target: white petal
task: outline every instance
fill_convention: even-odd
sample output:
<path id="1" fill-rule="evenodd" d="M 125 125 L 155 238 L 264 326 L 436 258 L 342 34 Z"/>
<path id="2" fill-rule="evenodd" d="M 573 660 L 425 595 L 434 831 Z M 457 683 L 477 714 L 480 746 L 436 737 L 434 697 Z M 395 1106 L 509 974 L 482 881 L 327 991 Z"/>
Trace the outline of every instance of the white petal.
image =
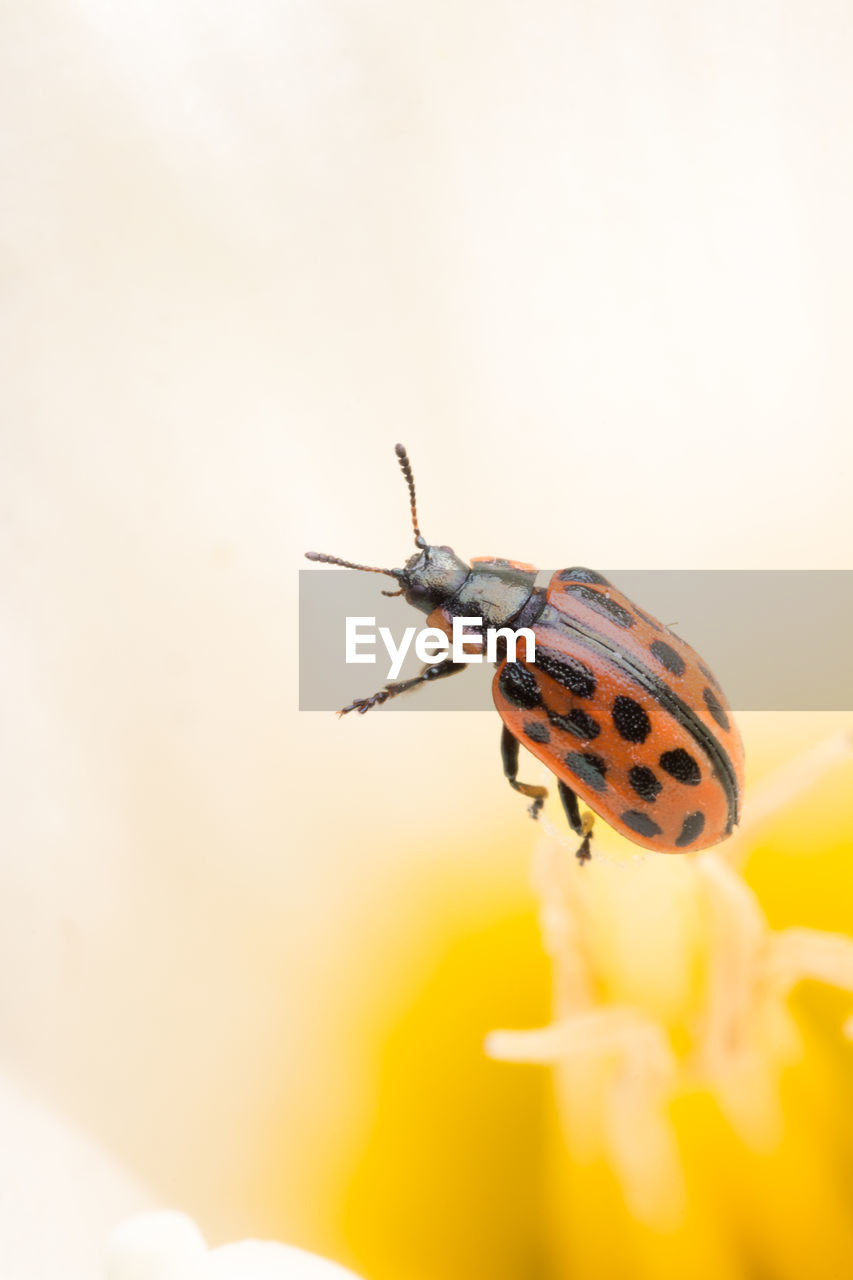
<path id="1" fill-rule="evenodd" d="M 174 1211 L 161 1211 L 137 1215 L 118 1226 L 110 1236 L 107 1246 L 105 1265 L 105 1280 L 182 1280 L 196 1274 L 196 1269 L 206 1253 L 205 1241 L 197 1226 L 187 1215 Z"/>
<path id="2" fill-rule="evenodd" d="M 100 1275 L 105 1237 L 116 1222 L 149 1207 L 154 1201 L 148 1191 L 113 1155 L 38 1097 L 0 1072 L 0 1277 L 4 1280 L 90 1280 Z"/>
<path id="3" fill-rule="evenodd" d="M 272 1242 L 249 1240 L 215 1249 L 210 1255 L 203 1273 L 204 1280 L 359 1280 L 355 1273 L 300 1249 Z"/>

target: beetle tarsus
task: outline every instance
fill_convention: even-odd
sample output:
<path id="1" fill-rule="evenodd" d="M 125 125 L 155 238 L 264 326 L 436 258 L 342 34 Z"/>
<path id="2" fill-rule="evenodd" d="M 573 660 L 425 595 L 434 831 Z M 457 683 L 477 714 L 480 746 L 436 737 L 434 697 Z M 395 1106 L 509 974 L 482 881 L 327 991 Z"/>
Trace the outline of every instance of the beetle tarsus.
<path id="1" fill-rule="evenodd" d="M 580 846 L 576 851 L 575 856 L 580 866 L 591 860 L 591 851 L 590 847 L 591 839 L 591 832 L 584 836 Z"/>
<path id="2" fill-rule="evenodd" d="M 575 856 L 580 866 L 591 860 L 591 839 L 595 819 L 593 813 L 588 811 L 582 816 L 581 823 L 583 838 L 580 845 L 576 851 Z"/>
<path id="3" fill-rule="evenodd" d="M 360 714 L 364 714 L 372 707 L 376 705 L 381 705 L 389 695 L 388 690 L 380 690 L 369 698 L 357 699 L 347 706 L 339 710 L 337 714 L 340 717 L 353 711 L 357 711 Z"/>
<path id="4" fill-rule="evenodd" d="M 358 699 L 336 713 L 340 717 L 354 710 L 364 714 L 374 706 L 381 705 L 387 700 L 427 682 L 446 677 L 464 670 L 468 664 L 455 662 L 448 658 L 444 660 L 427 664 L 419 675 L 407 680 L 389 684 L 368 698 Z"/>

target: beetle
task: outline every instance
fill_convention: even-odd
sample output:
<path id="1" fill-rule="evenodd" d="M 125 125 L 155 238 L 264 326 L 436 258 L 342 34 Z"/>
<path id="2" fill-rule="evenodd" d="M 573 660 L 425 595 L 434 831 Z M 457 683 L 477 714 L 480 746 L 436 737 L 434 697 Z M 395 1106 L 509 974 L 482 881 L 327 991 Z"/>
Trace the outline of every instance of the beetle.
<path id="1" fill-rule="evenodd" d="M 501 757 L 510 786 L 531 800 L 530 815 L 538 817 L 548 789 L 518 780 L 519 752 L 522 744 L 553 772 L 570 829 L 581 838 L 576 857 L 582 864 L 589 859 L 594 812 L 634 843 L 653 851 L 673 853 L 707 848 L 728 837 L 740 819 L 744 763 L 742 742 L 729 705 L 716 678 L 697 653 L 669 628 L 625 597 L 600 573 L 580 566 L 556 571 L 545 588 L 535 586 L 536 569 L 525 563 L 491 557 L 475 558 L 467 565 L 449 546 L 428 544 L 419 528 L 413 472 L 405 446 L 397 444 L 396 455 L 408 488 L 416 551 L 401 569 L 382 569 L 315 552 L 305 553 L 309 560 L 391 576 L 400 586 L 384 595 L 399 596 L 427 616 L 427 625 L 452 636 L 454 617 L 477 617 L 488 627 L 531 628 L 535 639 L 535 657 L 508 659 L 505 645 L 499 652 L 491 690 L 502 721 Z M 467 666 L 448 657 L 426 665 L 415 678 L 389 683 L 372 696 L 354 701 L 338 713 L 365 712 L 422 684 L 453 675 Z"/>

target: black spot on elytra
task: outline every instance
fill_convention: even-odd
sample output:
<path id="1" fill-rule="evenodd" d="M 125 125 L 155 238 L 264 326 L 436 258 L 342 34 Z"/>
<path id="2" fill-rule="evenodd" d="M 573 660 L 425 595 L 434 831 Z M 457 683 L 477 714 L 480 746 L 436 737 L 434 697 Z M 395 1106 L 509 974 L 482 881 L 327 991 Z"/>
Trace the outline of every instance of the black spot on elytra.
<path id="1" fill-rule="evenodd" d="M 523 726 L 523 730 L 526 737 L 537 743 L 543 744 L 550 742 L 550 732 L 548 728 L 545 724 L 536 721 L 532 721 L 527 723 Z"/>
<path id="2" fill-rule="evenodd" d="M 683 748 L 676 749 L 664 752 L 660 757 L 659 761 L 661 768 L 676 780 L 686 785 L 698 785 L 701 779 L 700 769 L 696 760 Z"/>
<path id="3" fill-rule="evenodd" d="M 628 610 L 607 595 L 581 583 L 567 583 L 564 588 L 568 593 L 581 599 L 593 610 L 601 615 L 609 618 L 622 628 L 627 629 L 634 627 L 636 619 Z"/>
<path id="4" fill-rule="evenodd" d="M 592 670 L 582 662 L 567 655 L 549 650 L 537 645 L 536 650 L 535 666 L 540 670 L 579 697 L 588 698 L 593 696 L 596 686 L 595 676 Z"/>
<path id="5" fill-rule="evenodd" d="M 703 664 L 699 662 L 699 670 L 703 675 L 718 691 L 722 692 L 721 686 L 711 671 Z"/>
<path id="6" fill-rule="evenodd" d="M 703 691 L 703 697 L 709 712 L 718 725 L 725 731 L 729 731 L 730 727 L 729 719 L 726 712 L 713 691 L 710 687 L 706 687 Z"/>
<path id="7" fill-rule="evenodd" d="M 685 669 L 685 662 L 679 653 L 663 640 L 654 640 L 650 646 L 650 650 L 668 671 L 677 676 L 683 676 Z"/>
<path id="8" fill-rule="evenodd" d="M 590 753 L 569 752 L 564 757 L 565 764 L 579 779 L 596 791 L 603 791 L 606 785 L 605 776 L 607 769 L 607 764 L 600 756 Z"/>
<path id="9" fill-rule="evenodd" d="M 648 715 L 641 705 L 631 698 L 620 694 L 613 701 L 612 718 L 617 730 L 622 738 L 627 741 L 637 743 L 644 742 L 652 728 Z"/>
<path id="10" fill-rule="evenodd" d="M 581 708 L 575 708 L 567 713 L 563 714 L 548 709 L 548 717 L 552 724 L 559 729 L 569 732 L 582 739 L 590 740 L 598 736 L 601 731 L 601 726 L 594 718 Z"/>
<path id="11" fill-rule="evenodd" d="M 635 810 L 627 810 L 621 814 L 621 820 L 637 834 L 650 838 L 661 834 L 661 827 L 645 813 Z"/>
<path id="12" fill-rule="evenodd" d="M 521 709 L 529 710 L 541 705 L 541 695 L 535 675 L 529 668 L 519 663 L 507 663 L 499 678 L 499 687 L 502 694 L 511 705 Z"/>
<path id="13" fill-rule="evenodd" d="M 629 771 L 628 777 L 631 787 L 640 798 L 653 803 L 662 789 L 662 784 L 650 767 L 643 765 L 635 765 Z"/>
<path id="14" fill-rule="evenodd" d="M 589 583 L 607 586 L 611 585 L 605 577 L 596 571 L 586 568 L 576 566 L 559 572 L 557 576 L 560 581 L 566 583 L 574 582 L 583 583 Z"/>
<path id="15" fill-rule="evenodd" d="M 705 825 L 705 815 L 700 811 L 696 811 L 687 815 L 684 819 L 681 831 L 675 842 L 676 846 L 682 848 L 692 843 L 703 832 Z"/>

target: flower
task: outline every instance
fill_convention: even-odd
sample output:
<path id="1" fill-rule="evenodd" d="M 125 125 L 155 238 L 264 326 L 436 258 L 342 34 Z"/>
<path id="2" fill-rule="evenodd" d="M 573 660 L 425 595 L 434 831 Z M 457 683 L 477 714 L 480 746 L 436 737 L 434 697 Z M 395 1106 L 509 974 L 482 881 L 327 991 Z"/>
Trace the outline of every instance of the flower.
<path id="1" fill-rule="evenodd" d="M 757 897 L 738 870 L 762 825 L 779 809 L 781 798 L 804 789 L 851 751 L 848 735 L 829 740 L 751 795 L 743 827 L 727 845 L 692 859 L 636 856 L 628 862 L 600 855 L 587 869 L 576 866 L 569 841 L 551 830 L 540 843 L 535 870 L 545 942 L 554 966 L 554 1021 L 535 1030 L 493 1032 L 486 1045 L 493 1058 L 554 1064 L 558 1107 L 568 1160 L 576 1171 L 603 1163 L 615 1178 L 630 1219 L 655 1233 L 679 1233 L 705 1209 L 709 1221 L 721 1224 L 712 1207 L 733 1168 L 713 1161 L 721 1142 L 748 1168 L 752 1160 L 770 1184 L 800 1139 L 804 1182 L 832 1158 L 832 1147 L 806 1141 L 814 1110 L 791 1090 L 790 1070 L 818 1052 L 789 1006 L 793 987 L 807 977 L 853 992 L 853 938 L 810 928 L 771 929 Z M 797 1275 L 788 1261 L 765 1248 L 766 1273 Z M 849 1231 L 840 1231 L 840 1256 L 849 1257 Z M 705 1176 L 696 1176 L 702 1161 L 695 1144 L 705 1144 Z M 787 1185 L 777 1207 L 787 1212 Z M 808 1186 L 799 1195 L 811 1199 Z"/>

